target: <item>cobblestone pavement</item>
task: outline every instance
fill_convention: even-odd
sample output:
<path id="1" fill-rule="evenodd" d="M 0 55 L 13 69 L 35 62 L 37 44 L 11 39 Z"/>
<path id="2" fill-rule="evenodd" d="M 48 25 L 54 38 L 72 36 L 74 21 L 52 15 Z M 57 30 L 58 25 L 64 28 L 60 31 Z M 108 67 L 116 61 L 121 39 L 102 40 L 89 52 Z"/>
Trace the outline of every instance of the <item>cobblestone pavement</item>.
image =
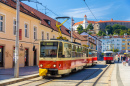
<path id="1" fill-rule="evenodd" d="M 60 78 L 54 78 L 54 77 L 53 78 L 52 77 L 51 78 L 43 79 L 39 77 L 38 78 L 30 79 L 30 80 L 22 81 L 23 82 L 15 83 L 15 84 L 12 84 L 7 86 L 92 86 L 93 83 L 95 82 L 93 81 L 103 71 L 103 69 L 105 69 L 108 66 L 103 64 L 98 64 L 99 65 L 93 66 L 93 67 L 86 68 L 84 70 L 82 70 L 75 73 L 72 73 L 72 74 L 63 77 L 60 77 Z M 90 75 L 93 73 L 94 73 L 94 74 L 91 76 Z M 97 71 L 96 73 L 93 72 Z M 99 69 L 100 67 L 101 69 Z M 90 76 L 89 78 L 88 76 Z M 87 76 L 88 78 L 86 78 Z M 97 70 L 98 70 L 98 71 Z"/>
<path id="2" fill-rule="evenodd" d="M 19 76 L 24 76 L 38 73 L 39 71 L 38 66 L 29 66 L 25 67 L 20 67 L 19 70 Z M 11 69 L 0 69 L 0 81 L 3 80 L 7 79 L 14 78 L 14 68 L 9 68 Z"/>
<path id="3" fill-rule="evenodd" d="M 130 86 L 130 65 L 129 67 L 127 63 L 126 66 L 122 66 L 124 65 L 120 62 L 121 63 L 114 63 L 116 64 L 111 77 L 111 86 Z"/>

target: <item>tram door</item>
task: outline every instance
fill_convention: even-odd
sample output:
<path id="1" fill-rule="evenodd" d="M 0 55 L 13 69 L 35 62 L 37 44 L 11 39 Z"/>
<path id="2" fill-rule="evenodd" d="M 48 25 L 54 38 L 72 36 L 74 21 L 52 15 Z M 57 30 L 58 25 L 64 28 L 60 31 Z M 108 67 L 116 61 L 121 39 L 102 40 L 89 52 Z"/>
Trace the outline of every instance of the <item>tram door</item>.
<path id="1" fill-rule="evenodd" d="M 34 65 L 37 65 L 37 50 L 34 50 Z"/>
<path id="2" fill-rule="evenodd" d="M 3 46 L 0 46 L 0 67 L 3 67 L 3 48 L 4 50 Z"/>
<path id="3" fill-rule="evenodd" d="M 26 47 L 25 50 L 25 66 L 26 66 L 30 65 L 27 63 L 29 62 L 28 59 L 29 51 Z"/>

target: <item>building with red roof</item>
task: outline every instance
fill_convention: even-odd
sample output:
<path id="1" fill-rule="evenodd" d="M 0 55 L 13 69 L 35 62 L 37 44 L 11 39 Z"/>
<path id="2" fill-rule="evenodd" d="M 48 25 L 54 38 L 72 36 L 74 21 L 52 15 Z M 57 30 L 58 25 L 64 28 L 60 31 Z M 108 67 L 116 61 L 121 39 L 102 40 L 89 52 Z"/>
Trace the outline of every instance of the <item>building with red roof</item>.
<path id="1" fill-rule="evenodd" d="M 127 27 L 128 28 L 130 28 L 130 21 L 126 21 L 116 20 L 110 19 L 112 20 L 103 21 L 101 20 L 97 22 L 95 22 L 94 26 L 94 30 L 97 34 L 99 31 L 100 30 L 105 30 L 105 27 L 108 25 L 114 26 L 112 25 L 116 24 L 123 25 Z"/>
<path id="2" fill-rule="evenodd" d="M 96 21 L 93 21 L 87 20 L 87 16 L 85 14 L 84 19 L 85 20 L 78 22 L 74 23 L 73 28 L 74 31 L 77 31 L 77 27 L 80 25 L 84 26 L 83 27 L 83 29 L 86 29 L 89 24 L 92 23 L 93 27 Z"/>

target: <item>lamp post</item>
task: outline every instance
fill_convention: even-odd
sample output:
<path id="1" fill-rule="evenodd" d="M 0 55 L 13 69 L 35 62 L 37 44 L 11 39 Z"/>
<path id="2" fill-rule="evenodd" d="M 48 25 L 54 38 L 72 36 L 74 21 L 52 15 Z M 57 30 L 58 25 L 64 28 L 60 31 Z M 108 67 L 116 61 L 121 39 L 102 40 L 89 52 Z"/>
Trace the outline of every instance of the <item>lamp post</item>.
<path id="1" fill-rule="evenodd" d="M 19 77 L 19 11 L 20 5 L 19 0 L 17 0 L 17 4 L 16 13 L 16 36 L 15 49 L 15 62 L 14 73 L 14 77 L 17 78 Z"/>

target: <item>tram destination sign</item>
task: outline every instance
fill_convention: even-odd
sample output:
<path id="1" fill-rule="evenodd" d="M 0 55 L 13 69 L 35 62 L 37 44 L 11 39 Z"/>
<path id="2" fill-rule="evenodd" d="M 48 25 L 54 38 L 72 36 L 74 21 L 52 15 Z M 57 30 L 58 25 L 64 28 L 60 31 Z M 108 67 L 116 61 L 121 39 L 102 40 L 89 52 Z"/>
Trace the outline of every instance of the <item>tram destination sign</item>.
<path id="1" fill-rule="evenodd" d="M 58 44 L 58 42 L 44 42 L 40 44 L 43 44 L 41 45 L 48 46 L 57 46 Z"/>

